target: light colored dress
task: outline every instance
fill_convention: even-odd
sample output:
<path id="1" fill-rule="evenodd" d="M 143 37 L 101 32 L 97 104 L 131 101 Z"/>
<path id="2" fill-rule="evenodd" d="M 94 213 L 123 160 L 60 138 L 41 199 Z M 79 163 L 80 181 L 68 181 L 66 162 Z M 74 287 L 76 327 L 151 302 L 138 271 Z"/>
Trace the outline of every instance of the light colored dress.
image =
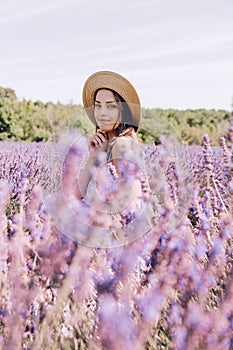
<path id="1" fill-rule="evenodd" d="M 148 201 L 144 200 L 143 185 L 146 175 L 143 168 L 143 162 L 136 150 L 137 146 L 133 143 L 130 145 L 133 150 L 133 157 L 128 154 L 126 164 L 120 164 L 124 162 L 124 158 L 120 159 L 119 167 L 121 174 L 118 173 L 112 159 L 112 151 L 117 139 L 116 137 L 108 146 L 106 153 L 106 160 L 94 173 L 88 184 L 85 195 L 82 201 L 83 208 L 89 211 L 90 215 L 88 224 L 87 237 L 87 244 L 98 247 L 109 247 L 123 245 L 128 243 L 136 239 L 147 232 L 151 227 L 151 222 L 153 214 L 149 205 Z M 141 163 L 139 167 L 138 161 L 134 160 L 135 156 L 135 151 Z M 123 176 L 125 171 L 126 177 Z"/>

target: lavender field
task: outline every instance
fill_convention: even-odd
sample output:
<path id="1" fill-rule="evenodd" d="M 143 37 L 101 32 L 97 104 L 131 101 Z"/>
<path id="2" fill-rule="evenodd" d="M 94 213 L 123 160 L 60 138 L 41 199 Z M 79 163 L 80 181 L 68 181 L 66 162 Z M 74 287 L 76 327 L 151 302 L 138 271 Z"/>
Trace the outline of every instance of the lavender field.
<path id="1" fill-rule="evenodd" d="M 61 232 L 46 210 L 41 182 L 49 181 L 49 172 L 43 174 L 42 160 L 45 143 L 0 142 L 0 248 L 1 252 L 0 285 L 0 348 L 8 350 L 22 349 L 45 350 L 72 349 L 110 350 L 173 349 L 177 350 L 194 349 L 233 349 L 233 145 L 232 140 L 220 139 L 219 147 L 211 147 L 211 141 L 207 135 L 203 138 L 203 147 L 188 146 L 186 154 L 189 178 L 183 179 L 181 193 L 175 163 L 158 156 L 159 146 L 148 145 L 148 163 L 152 169 L 159 164 L 161 186 L 150 173 L 151 189 L 160 189 L 160 200 L 163 206 L 153 227 L 134 241 L 114 248 L 94 248 L 71 239 Z"/>

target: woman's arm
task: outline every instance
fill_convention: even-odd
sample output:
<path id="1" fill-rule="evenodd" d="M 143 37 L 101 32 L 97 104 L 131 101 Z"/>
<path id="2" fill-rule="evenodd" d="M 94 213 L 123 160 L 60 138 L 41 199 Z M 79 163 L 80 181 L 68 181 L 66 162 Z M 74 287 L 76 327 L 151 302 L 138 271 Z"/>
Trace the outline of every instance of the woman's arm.
<path id="1" fill-rule="evenodd" d="M 67 198 L 74 195 L 79 200 L 85 196 L 87 186 L 92 176 L 92 169 L 97 159 L 99 152 L 105 150 L 106 140 L 103 132 L 98 131 L 89 141 L 88 146 L 89 151 L 88 152 L 85 159 L 81 163 L 77 156 L 75 151 L 75 147 L 71 147 L 66 157 L 64 166 L 63 171 L 62 183 L 65 196 Z"/>

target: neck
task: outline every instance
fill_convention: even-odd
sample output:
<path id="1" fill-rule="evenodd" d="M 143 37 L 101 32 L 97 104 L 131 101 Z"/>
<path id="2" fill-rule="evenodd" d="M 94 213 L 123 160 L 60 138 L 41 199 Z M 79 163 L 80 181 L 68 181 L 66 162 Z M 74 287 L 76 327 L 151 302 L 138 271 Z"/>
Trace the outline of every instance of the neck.
<path id="1" fill-rule="evenodd" d="M 106 137 L 108 141 L 109 139 L 109 141 L 115 138 L 116 137 L 114 133 L 112 132 L 114 131 L 108 131 L 110 132 L 106 132 Z"/>

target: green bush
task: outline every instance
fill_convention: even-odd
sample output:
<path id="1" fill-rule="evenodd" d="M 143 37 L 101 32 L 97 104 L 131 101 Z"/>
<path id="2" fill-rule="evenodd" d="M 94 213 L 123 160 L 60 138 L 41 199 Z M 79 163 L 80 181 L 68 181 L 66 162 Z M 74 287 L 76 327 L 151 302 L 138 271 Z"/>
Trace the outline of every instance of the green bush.
<path id="1" fill-rule="evenodd" d="M 18 141 L 22 140 L 29 141 L 45 141 L 58 130 L 63 127 L 78 128 L 90 136 L 94 131 L 93 126 L 87 117 L 83 108 L 81 105 L 69 104 L 64 105 L 59 102 L 55 103 L 51 102 L 43 103 L 38 100 L 34 102 L 25 100 L 18 100 L 13 89 L 0 87 L 0 140 L 11 140 Z M 230 112 L 223 110 L 207 110 L 203 109 L 191 110 L 166 110 L 155 108 L 148 109 L 142 107 L 142 121 L 138 133 L 139 140 L 143 143 L 149 143 L 152 141 L 159 145 L 161 134 L 166 136 L 175 133 L 183 139 L 188 145 L 201 145 L 204 134 L 208 133 L 212 140 L 212 145 L 217 145 L 220 137 L 227 135 L 230 116 Z"/>

